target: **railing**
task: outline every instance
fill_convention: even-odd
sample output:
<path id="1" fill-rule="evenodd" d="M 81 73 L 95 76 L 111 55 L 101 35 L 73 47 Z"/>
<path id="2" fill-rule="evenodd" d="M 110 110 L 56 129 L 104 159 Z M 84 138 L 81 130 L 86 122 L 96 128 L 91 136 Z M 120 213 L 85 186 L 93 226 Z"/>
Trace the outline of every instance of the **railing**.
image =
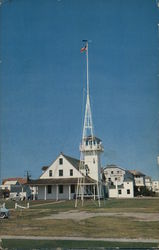
<path id="1" fill-rule="evenodd" d="M 89 151 L 93 150 L 98 151 L 104 151 L 104 147 L 101 145 L 85 145 L 81 144 L 80 147 L 80 151 Z"/>

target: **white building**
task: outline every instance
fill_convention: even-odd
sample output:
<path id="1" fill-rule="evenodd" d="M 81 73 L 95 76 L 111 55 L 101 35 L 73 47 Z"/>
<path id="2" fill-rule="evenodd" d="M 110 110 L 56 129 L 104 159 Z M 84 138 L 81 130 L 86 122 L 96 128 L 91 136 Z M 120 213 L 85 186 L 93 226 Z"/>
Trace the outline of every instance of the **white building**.
<path id="1" fill-rule="evenodd" d="M 128 171 L 134 176 L 135 186 L 137 187 L 141 187 L 145 186 L 145 174 L 144 174 L 139 171 L 133 170 Z"/>
<path id="2" fill-rule="evenodd" d="M 134 183 L 132 179 L 127 179 L 127 180 L 125 179 L 121 185 L 118 185 L 117 181 L 115 187 L 114 185 L 110 185 L 108 188 L 109 196 L 111 198 L 133 198 L 134 196 Z"/>
<path id="3" fill-rule="evenodd" d="M 105 177 L 105 182 L 108 187 L 108 196 L 111 198 L 133 198 L 134 196 L 134 182 L 132 174 L 129 171 L 115 165 L 108 165 L 104 168 L 103 172 Z"/>
<path id="4" fill-rule="evenodd" d="M 67 156 L 62 153 L 60 153 L 60 154 L 56 159 L 49 167 L 45 167 L 45 171 L 42 174 L 39 179 L 29 181 L 29 185 L 36 187 L 37 187 L 37 198 L 46 200 L 51 199 L 57 200 L 66 199 L 70 200 L 74 198 L 75 197 L 78 180 L 83 177 L 82 173 L 79 172 L 79 167 L 80 161 L 74 158 Z M 88 184 L 85 195 L 88 195 L 90 190 L 94 191 L 93 190 L 95 185 L 96 185 L 96 181 L 92 179 L 88 176 L 85 177 L 86 183 L 87 184 Z"/>
<path id="5" fill-rule="evenodd" d="M 158 180 L 154 180 L 153 182 L 152 180 L 152 191 L 158 193 L 159 193 L 159 181 Z"/>
<path id="6" fill-rule="evenodd" d="M 14 197 L 18 196 L 22 199 L 25 199 L 31 196 L 31 191 L 28 185 L 27 184 L 27 179 L 19 177 L 15 177 L 13 178 L 9 178 L 5 179 L 2 181 L 2 185 L 0 186 L 2 190 L 9 190 L 9 195 L 10 193 L 9 197 L 12 198 L 16 198 Z"/>
<path id="7" fill-rule="evenodd" d="M 147 189 L 151 191 L 152 189 L 152 180 L 150 176 L 145 176 L 145 185 Z"/>
<path id="8" fill-rule="evenodd" d="M 38 199 L 69 199 L 69 200 L 76 196 L 77 197 L 81 197 L 82 201 L 84 196 L 94 196 L 98 195 L 98 199 L 101 194 L 99 186 L 101 181 L 101 166 L 100 155 L 103 151 L 102 143 L 100 139 L 94 136 L 92 117 L 90 102 L 89 91 L 88 61 L 88 41 L 84 40 L 85 46 L 81 51 L 86 53 L 87 75 L 87 90 L 86 101 L 85 114 L 83 128 L 83 132 L 82 139 L 80 147 L 80 160 L 67 156 L 62 153 L 58 156 L 56 160 L 47 168 L 45 167 L 44 171 L 41 176 L 39 180 L 31 180 L 30 185 L 38 187 Z M 77 204 L 77 198 L 76 200 L 76 206 Z"/>
<path id="9" fill-rule="evenodd" d="M 128 171 L 122 168 L 112 164 L 110 164 L 105 167 L 103 171 L 105 176 L 105 179 L 107 183 L 111 184 L 111 183 L 115 185 L 116 181 L 118 184 L 119 185 L 123 184 L 124 179 L 129 178 L 133 179 L 133 178 L 132 174 Z"/>
<path id="10" fill-rule="evenodd" d="M 12 180 L 10 181 L 6 181 L 1 185 L 1 189 L 8 189 L 10 191 L 12 186 L 19 185 L 19 182 L 16 180 Z"/>

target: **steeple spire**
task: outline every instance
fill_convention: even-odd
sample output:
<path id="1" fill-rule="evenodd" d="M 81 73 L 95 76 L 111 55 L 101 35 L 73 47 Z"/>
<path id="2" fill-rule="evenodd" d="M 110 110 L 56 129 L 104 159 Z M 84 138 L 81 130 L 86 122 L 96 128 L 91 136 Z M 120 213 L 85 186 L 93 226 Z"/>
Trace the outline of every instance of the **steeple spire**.
<path id="1" fill-rule="evenodd" d="M 90 102 L 89 87 L 89 75 L 88 58 L 88 41 L 86 40 L 84 40 L 85 44 L 86 44 L 84 48 L 81 49 L 81 52 L 86 51 L 86 55 L 87 71 L 87 91 L 86 106 L 85 111 L 84 124 L 83 128 L 82 141 L 86 136 L 90 136 L 93 137 L 93 128 L 92 115 Z"/>
<path id="2" fill-rule="evenodd" d="M 86 104 L 84 121 L 83 128 L 82 140 L 80 146 L 80 159 L 79 170 L 82 175 L 82 176 L 78 178 L 78 180 L 76 192 L 76 196 L 75 207 L 77 207 L 78 199 L 80 197 L 82 201 L 82 207 L 83 205 L 83 201 L 85 194 L 91 197 L 93 196 L 95 201 L 96 197 L 97 197 L 99 206 L 100 208 L 100 201 L 101 193 L 100 188 L 101 178 L 100 176 L 101 172 L 101 168 L 100 155 L 103 151 L 103 149 L 102 144 L 100 139 L 94 136 L 93 131 L 92 115 L 91 110 L 90 102 L 89 87 L 89 79 L 88 58 L 88 42 L 87 40 L 83 40 L 83 41 L 85 45 L 81 50 L 81 52 L 86 52 L 87 74 L 87 91 Z M 86 178 L 90 180 L 90 178 L 95 182 L 91 185 L 86 182 Z"/>

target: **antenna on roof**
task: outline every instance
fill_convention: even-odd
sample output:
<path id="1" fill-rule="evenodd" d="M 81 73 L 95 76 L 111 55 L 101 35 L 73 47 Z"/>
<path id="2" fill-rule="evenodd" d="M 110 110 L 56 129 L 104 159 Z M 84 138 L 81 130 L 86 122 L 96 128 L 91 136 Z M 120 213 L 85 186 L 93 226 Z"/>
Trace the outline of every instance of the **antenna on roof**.
<path id="1" fill-rule="evenodd" d="M 27 182 L 30 180 L 31 176 L 31 175 L 30 171 L 26 170 L 28 171 L 25 171 L 25 175 L 23 176 L 26 176 Z"/>

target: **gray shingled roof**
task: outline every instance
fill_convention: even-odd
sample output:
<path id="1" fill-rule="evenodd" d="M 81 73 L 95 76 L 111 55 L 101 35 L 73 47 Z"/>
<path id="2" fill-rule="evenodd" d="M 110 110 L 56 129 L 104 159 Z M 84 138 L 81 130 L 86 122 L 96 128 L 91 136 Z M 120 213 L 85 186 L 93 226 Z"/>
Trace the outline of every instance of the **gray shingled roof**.
<path id="1" fill-rule="evenodd" d="M 115 168 L 122 169 L 120 170 L 126 171 L 128 171 L 114 164 L 107 164 L 106 167 L 103 168 L 104 170 L 110 168 L 114 169 Z"/>
<path id="2" fill-rule="evenodd" d="M 92 137 L 91 135 L 84 137 L 84 140 L 91 139 L 98 141 L 96 142 L 101 142 L 101 139 L 95 136 Z"/>
<path id="3" fill-rule="evenodd" d="M 146 175 L 141 172 L 136 170 L 129 170 L 129 172 L 135 176 L 144 176 Z"/>
<path id="4" fill-rule="evenodd" d="M 72 184 L 77 184 L 78 180 L 78 178 L 54 178 L 56 179 L 52 178 L 48 178 L 50 179 L 42 179 L 30 180 L 28 181 L 28 185 L 34 186 L 39 185 L 51 185 L 62 184 L 60 185 L 69 184 L 67 185 Z M 85 183 L 90 183 L 88 184 L 92 183 L 92 184 L 96 183 L 96 181 L 89 177 L 85 177 Z"/>
<path id="5" fill-rule="evenodd" d="M 78 170 L 79 170 L 80 160 L 76 159 L 77 158 L 73 158 L 69 156 L 65 155 L 62 153 L 62 154 L 74 167 Z"/>

